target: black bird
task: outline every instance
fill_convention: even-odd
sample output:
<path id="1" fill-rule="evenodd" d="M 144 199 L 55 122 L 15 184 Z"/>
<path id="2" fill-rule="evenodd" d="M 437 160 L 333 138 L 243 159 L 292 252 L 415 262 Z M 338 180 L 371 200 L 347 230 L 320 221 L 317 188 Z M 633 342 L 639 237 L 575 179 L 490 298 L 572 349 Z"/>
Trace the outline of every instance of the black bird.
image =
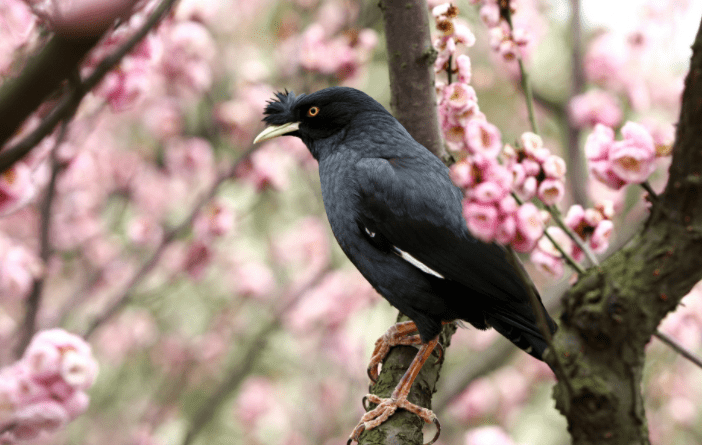
<path id="1" fill-rule="evenodd" d="M 494 328 L 516 345 L 541 361 L 547 345 L 537 326 L 527 287 L 533 284 L 524 282 L 502 246 L 481 242 L 470 234 L 462 213 L 462 192 L 451 181 L 448 168 L 426 148 L 414 140 L 406 130 L 383 106 L 366 94 L 353 88 L 332 87 L 309 94 L 280 93 L 266 105 L 264 122 L 269 126 L 255 138 L 255 143 L 283 135 L 300 137 L 318 162 L 324 206 L 333 232 L 340 246 L 351 261 L 378 292 L 413 321 L 395 324 L 378 342 L 369 369 L 370 379 L 377 380 L 378 367 L 391 346 L 398 344 L 421 344 L 419 352 L 389 400 L 369 395 L 368 400 L 379 405 L 364 416 L 348 441 L 357 440 L 361 432 L 379 425 L 399 407 L 416 413 L 426 421 L 439 424 L 432 412 L 408 402 L 407 396 L 414 379 L 436 345 L 442 324 L 456 320 L 465 320 L 479 329 Z M 556 324 L 546 315 L 551 332 L 555 332 Z"/>

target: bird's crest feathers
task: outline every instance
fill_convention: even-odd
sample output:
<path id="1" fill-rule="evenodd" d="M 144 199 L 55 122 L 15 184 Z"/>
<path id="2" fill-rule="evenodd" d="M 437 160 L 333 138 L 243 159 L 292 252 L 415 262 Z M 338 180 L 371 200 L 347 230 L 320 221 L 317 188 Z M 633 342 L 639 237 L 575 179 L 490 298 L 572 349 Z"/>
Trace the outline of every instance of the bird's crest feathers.
<path id="1" fill-rule="evenodd" d="M 284 92 L 279 92 L 275 93 L 276 99 L 269 100 L 263 114 L 267 115 L 262 120 L 268 125 L 280 125 L 290 121 L 292 117 L 292 111 L 295 104 L 304 94 L 297 96 L 292 91 L 288 92 L 286 89 Z"/>

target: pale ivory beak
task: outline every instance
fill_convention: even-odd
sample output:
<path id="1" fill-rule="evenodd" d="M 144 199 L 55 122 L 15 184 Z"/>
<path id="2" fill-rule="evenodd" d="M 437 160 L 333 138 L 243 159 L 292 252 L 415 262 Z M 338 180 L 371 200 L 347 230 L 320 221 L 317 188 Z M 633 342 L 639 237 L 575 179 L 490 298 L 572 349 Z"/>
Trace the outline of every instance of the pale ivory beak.
<path id="1" fill-rule="evenodd" d="M 256 137 L 253 142 L 254 144 L 268 140 L 285 134 L 293 132 L 299 129 L 300 122 L 292 122 L 277 126 L 270 126 L 265 129 L 259 134 Z"/>

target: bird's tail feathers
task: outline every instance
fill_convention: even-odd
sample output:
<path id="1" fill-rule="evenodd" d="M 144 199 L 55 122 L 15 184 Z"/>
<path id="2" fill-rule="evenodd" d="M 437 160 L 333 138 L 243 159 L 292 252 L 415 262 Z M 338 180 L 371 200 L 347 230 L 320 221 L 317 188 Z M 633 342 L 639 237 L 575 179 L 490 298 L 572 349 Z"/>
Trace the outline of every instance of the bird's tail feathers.
<path id="1" fill-rule="evenodd" d="M 543 361 L 543 354 L 547 347 L 547 343 L 537 326 L 533 321 L 516 316 L 514 314 L 492 313 L 486 316 L 487 323 L 518 347 L 539 360 Z M 551 331 L 555 332 L 556 326 L 554 322 L 547 315 Z"/>

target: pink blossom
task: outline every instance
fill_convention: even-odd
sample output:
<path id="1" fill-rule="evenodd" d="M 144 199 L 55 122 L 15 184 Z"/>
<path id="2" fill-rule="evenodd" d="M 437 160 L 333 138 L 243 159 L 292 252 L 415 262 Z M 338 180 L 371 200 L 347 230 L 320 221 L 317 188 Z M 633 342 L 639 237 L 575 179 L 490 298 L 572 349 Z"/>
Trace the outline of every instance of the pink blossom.
<path id="1" fill-rule="evenodd" d="M 490 28 L 496 27 L 500 24 L 501 18 L 499 8 L 496 2 L 485 2 L 481 7 L 479 12 L 480 18 L 485 25 Z"/>
<path id="2" fill-rule="evenodd" d="M 33 378 L 40 380 L 46 380 L 54 378 L 60 374 L 62 362 L 61 354 L 58 348 L 54 345 L 47 342 L 40 342 L 34 341 L 29 345 L 24 354 L 24 360 Z"/>
<path id="3" fill-rule="evenodd" d="M 295 332 L 307 334 L 317 328 L 332 330 L 342 327 L 352 314 L 371 303 L 377 294 L 366 280 L 356 271 L 336 270 L 325 275 L 319 284 L 304 294 L 296 305 L 285 317 L 286 322 Z"/>
<path id="4" fill-rule="evenodd" d="M 454 30 L 453 37 L 457 43 L 460 43 L 468 47 L 474 46 L 476 39 L 475 35 L 470 30 L 467 25 L 457 20 L 454 24 Z"/>
<path id="5" fill-rule="evenodd" d="M 580 204 L 576 204 L 571 206 L 564 217 L 564 224 L 577 233 L 583 222 L 585 213 L 583 208 Z"/>
<path id="6" fill-rule="evenodd" d="M 287 170 L 290 165 L 290 161 L 279 149 L 279 141 L 272 141 L 264 145 L 253 153 L 248 159 L 243 162 L 237 170 L 237 177 L 238 177 L 253 185 L 258 192 L 269 188 L 276 190 L 282 190 L 287 188 L 289 182 Z"/>
<path id="7" fill-rule="evenodd" d="M 519 55 L 519 49 L 516 43 L 512 40 L 504 40 L 500 42 L 497 49 L 498 53 L 503 59 L 507 61 L 511 61 L 517 59 Z"/>
<path id="8" fill-rule="evenodd" d="M 513 196 L 508 194 L 501 199 L 498 206 L 501 213 L 510 215 L 516 212 L 518 208 L 517 202 Z"/>
<path id="9" fill-rule="evenodd" d="M 4 238 L 0 233 L 0 296 L 7 298 L 22 298 L 26 296 L 30 289 L 34 280 L 39 277 L 44 273 L 44 265 L 34 252 L 30 251 L 27 247 L 16 243 L 8 238 Z"/>
<path id="10" fill-rule="evenodd" d="M 624 69 L 629 59 L 629 49 L 623 39 L 611 32 L 607 32 L 595 38 L 591 44 L 585 55 L 584 66 L 585 74 L 589 80 L 600 85 L 616 88 L 621 87 L 624 82 L 621 76 L 625 75 Z"/>
<path id="11" fill-rule="evenodd" d="M 175 86 L 183 87 L 197 93 L 203 92 L 210 88 L 213 75 L 211 69 L 211 64 L 217 52 L 215 47 L 215 43 L 209 31 L 202 24 L 192 21 L 174 22 L 169 26 L 163 26 L 158 29 L 164 44 L 163 55 L 161 59 L 161 69 L 167 80 Z"/>
<path id="12" fill-rule="evenodd" d="M 212 146 L 207 140 L 194 137 L 186 139 L 175 139 L 168 142 L 165 151 L 165 157 L 166 165 L 170 173 L 191 180 L 203 181 L 203 176 L 208 177 L 212 175 L 214 168 L 214 158 Z"/>
<path id="13" fill-rule="evenodd" d="M 570 121 L 575 127 L 580 128 L 602 124 L 608 127 L 615 127 L 620 123 L 623 115 L 618 102 L 611 94 L 601 90 L 592 90 L 588 92 L 571 98 L 568 106 L 568 110 Z"/>
<path id="14" fill-rule="evenodd" d="M 531 158 L 526 158 L 521 161 L 521 165 L 523 166 L 526 176 L 536 176 L 540 173 L 541 169 L 540 163 L 535 160 Z"/>
<path id="15" fill-rule="evenodd" d="M 656 167 L 655 160 L 655 154 L 650 152 L 647 147 L 643 147 L 625 139 L 625 140 L 615 142 L 612 146 L 610 155 L 611 171 L 626 183 L 641 183 L 647 180 Z"/>
<path id="16" fill-rule="evenodd" d="M 28 166 L 23 161 L 15 164 L 2 173 L 0 173 L 0 216 L 9 214 L 21 208 L 31 200 L 36 195 L 36 187 L 32 179 L 32 175 Z"/>
<path id="17" fill-rule="evenodd" d="M 526 178 L 521 186 L 515 189 L 516 194 L 524 201 L 527 201 L 531 199 L 536 195 L 537 189 L 537 181 L 535 177 L 531 176 Z"/>
<path id="18" fill-rule="evenodd" d="M 468 122 L 466 130 L 466 141 L 469 151 L 474 154 L 481 153 L 491 157 L 496 157 L 499 153 L 502 147 L 501 135 L 499 129 L 489 122 L 477 119 L 473 119 Z"/>
<path id="19" fill-rule="evenodd" d="M 469 422 L 472 420 L 487 416 L 493 413 L 498 409 L 499 401 L 499 393 L 493 382 L 489 378 L 481 377 L 472 381 L 467 387 L 456 399 L 449 407 L 450 412 L 461 422 Z"/>
<path id="20" fill-rule="evenodd" d="M 533 249 L 536 243 L 543 233 L 543 222 L 539 211 L 534 204 L 527 202 L 519 207 L 516 214 L 517 232 L 514 240 L 512 244 L 515 249 L 520 252 L 527 252 Z"/>
<path id="21" fill-rule="evenodd" d="M 463 189 L 467 189 L 471 187 L 474 182 L 473 171 L 473 167 L 468 161 L 464 159 L 454 164 L 450 168 L 450 176 L 455 185 Z"/>
<path id="22" fill-rule="evenodd" d="M 509 167 L 512 174 L 512 181 L 513 185 L 517 188 L 521 187 L 526 179 L 527 175 L 526 176 L 526 171 L 522 163 L 515 163 Z"/>
<path id="23" fill-rule="evenodd" d="M 22 45 L 26 44 L 36 27 L 36 16 L 32 14 L 26 2 L 18 0 L 0 2 L 0 17 L 2 17 L 2 26 L 0 26 L 0 56 L 0 77 L 7 78 L 16 59 L 16 50 Z"/>
<path id="24" fill-rule="evenodd" d="M 193 223 L 193 231 L 196 237 L 200 239 L 204 239 L 223 236 L 230 232 L 234 227 L 234 216 L 229 207 L 219 200 L 216 200 L 203 208 Z"/>
<path id="25" fill-rule="evenodd" d="M 183 270 L 194 280 L 201 280 L 212 261 L 214 253 L 210 245 L 200 240 L 194 240 L 188 247 L 182 265 Z"/>
<path id="26" fill-rule="evenodd" d="M 520 137 L 520 145 L 527 155 L 527 156 L 534 157 L 537 150 L 544 147 L 543 141 L 541 137 L 535 133 L 529 132 L 524 132 Z"/>
<path id="27" fill-rule="evenodd" d="M 447 86 L 444 90 L 444 100 L 455 113 L 462 112 L 475 105 L 477 101 L 477 96 L 475 90 L 470 86 L 464 83 L 456 82 Z"/>
<path id="28" fill-rule="evenodd" d="M 566 164 L 564 160 L 560 157 L 556 155 L 549 155 L 545 160 L 542 165 L 543 172 L 548 178 L 559 179 L 564 177 L 566 173 Z"/>
<path id="29" fill-rule="evenodd" d="M 16 411 L 13 419 L 16 425 L 12 430 L 13 436 L 19 440 L 28 440 L 36 437 L 42 430 L 50 432 L 56 430 L 68 422 L 69 416 L 65 408 L 58 402 L 48 400 L 26 406 Z"/>
<path id="30" fill-rule="evenodd" d="M 465 142 L 465 128 L 460 125 L 455 125 L 445 129 L 443 132 L 445 141 L 449 149 L 455 151 L 461 151 L 466 147 Z"/>
<path id="31" fill-rule="evenodd" d="M 498 184 L 498 183 L 486 181 L 474 186 L 470 191 L 470 197 L 480 203 L 487 204 L 495 203 L 501 200 L 509 191 Z"/>
<path id="32" fill-rule="evenodd" d="M 486 242 L 492 241 L 498 226 L 498 212 L 494 205 L 483 204 L 472 202 L 464 202 L 464 208 L 463 213 L 469 229 L 474 236 Z"/>
<path id="33" fill-rule="evenodd" d="M 465 436 L 465 445 L 516 445 L 514 441 L 507 434 L 501 427 L 495 426 L 482 426 L 468 431 Z"/>
<path id="34" fill-rule="evenodd" d="M 542 181 L 538 188 L 537 194 L 540 200 L 544 202 L 547 205 L 553 205 L 559 202 L 563 199 L 565 192 L 564 184 L 561 180 L 548 178 Z"/>
<path id="35" fill-rule="evenodd" d="M 501 217 L 495 234 L 495 241 L 501 244 L 506 245 L 510 244 L 513 240 L 516 234 L 516 227 L 517 225 L 515 217 L 511 214 L 508 214 Z"/>
<path id="36" fill-rule="evenodd" d="M 590 240 L 590 246 L 595 253 L 602 253 L 606 251 L 609 245 L 609 240 L 613 232 L 613 225 L 612 221 L 608 220 L 602 220 L 597 226 L 594 231 Z"/>
<path id="37" fill-rule="evenodd" d="M 562 277 L 564 270 L 563 259 L 545 252 L 540 249 L 534 249 L 530 255 L 530 261 L 542 272 L 553 277 Z"/>
<path id="38" fill-rule="evenodd" d="M 469 57 L 464 54 L 460 54 L 456 59 L 456 63 L 458 74 L 458 82 L 467 84 L 470 83 L 472 70 L 471 69 L 471 61 Z M 476 100 L 477 102 L 477 95 Z"/>
<path id="39" fill-rule="evenodd" d="M 519 28 L 514 28 L 511 35 L 512 39 L 518 46 L 522 47 L 528 45 L 531 39 L 529 32 L 525 28 L 517 27 Z"/>
<path id="40" fill-rule="evenodd" d="M 132 219 L 127 227 L 127 235 L 130 241 L 140 246 L 154 245 L 160 241 L 163 235 L 163 227 L 152 218 L 143 215 Z"/>
<path id="41" fill-rule="evenodd" d="M 617 174 L 612 170 L 612 163 L 608 160 L 589 161 L 589 171 L 595 178 L 609 187 L 615 190 L 619 189 L 627 183 Z"/>
<path id="42" fill-rule="evenodd" d="M 610 148 L 614 141 L 614 131 L 610 128 L 601 124 L 596 124 L 592 133 L 588 136 L 584 146 L 586 156 L 589 161 L 594 161 L 606 159 L 609 155 Z"/>
<path id="43" fill-rule="evenodd" d="M 270 297 L 275 287 L 275 278 L 270 268 L 266 265 L 262 263 L 248 261 L 243 264 L 235 268 L 234 272 L 236 293 L 243 296 L 247 296 L 259 299 L 263 299 Z"/>
<path id="44" fill-rule="evenodd" d="M 237 398 L 235 411 L 237 417 L 240 421 L 242 426 L 249 428 L 254 428 L 259 419 L 267 413 L 274 405 L 275 395 L 274 388 L 270 380 L 262 377 L 250 377 L 244 383 Z"/>

